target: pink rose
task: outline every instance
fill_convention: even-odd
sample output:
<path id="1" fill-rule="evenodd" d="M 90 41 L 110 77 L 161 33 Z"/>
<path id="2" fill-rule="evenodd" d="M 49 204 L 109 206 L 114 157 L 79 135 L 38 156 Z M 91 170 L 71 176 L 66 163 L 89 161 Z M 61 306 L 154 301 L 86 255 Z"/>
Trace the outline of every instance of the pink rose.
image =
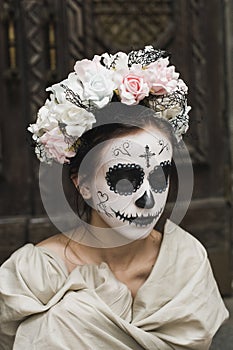
<path id="1" fill-rule="evenodd" d="M 52 158 L 56 160 L 61 164 L 69 162 L 69 160 L 65 157 L 71 157 L 75 156 L 75 152 L 69 149 L 69 145 L 65 142 L 64 137 L 59 128 L 60 127 L 57 127 L 53 129 L 44 133 L 40 138 L 40 142 L 44 145 L 46 151 L 48 151 L 50 158 Z"/>
<path id="2" fill-rule="evenodd" d="M 174 72 L 176 71 L 174 66 L 170 66 L 168 67 L 169 62 L 168 58 L 160 58 L 160 59 L 148 65 L 147 69 L 146 70 L 146 76 L 150 86 L 150 93 L 156 95 L 161 95 L 168 94 L 174 92 L 177 88 L 179 73 Z"/>
<path id="3" fill-rule="evenodd" d="M 149 87 L 146 80 L 145 79 L 144 72 L 141 67 L 141 65 L 134 64 L 131 68 L 128 74 L 124 77 L 122 82 L 119 87 L 119 92 L 121 100 L 121 102 L 129 105 L 133 105 L 137 104 L 143 99 L 147 96 L 149 95 Z"/>

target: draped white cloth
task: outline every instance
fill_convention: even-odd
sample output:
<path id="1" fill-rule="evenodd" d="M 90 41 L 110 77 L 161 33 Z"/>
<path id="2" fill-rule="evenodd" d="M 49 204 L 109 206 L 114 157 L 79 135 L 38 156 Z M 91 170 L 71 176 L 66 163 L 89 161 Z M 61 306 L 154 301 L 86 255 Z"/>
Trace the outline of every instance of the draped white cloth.
<path id="1" fill-rule="evenodd" d="M 140 288 L 134 300 L 127 286 L 115 278 L 107 264 L 78 266 L 69 275 L 62 260 L 49 250 L 29 244 L 16 251 L 2 266 L 0 270 L 0 350 L 48 350 L 83 350 L 92 349 L 151 350 L 186 349 L 205 350 L 209 348 L 213 336 L 224 320 L 229 316 L 221 298 L 211 270 L 205 249 L 195 238 L 168 220 L 165 226 L 163 238 L 158 258 L 147 280 Z"/>

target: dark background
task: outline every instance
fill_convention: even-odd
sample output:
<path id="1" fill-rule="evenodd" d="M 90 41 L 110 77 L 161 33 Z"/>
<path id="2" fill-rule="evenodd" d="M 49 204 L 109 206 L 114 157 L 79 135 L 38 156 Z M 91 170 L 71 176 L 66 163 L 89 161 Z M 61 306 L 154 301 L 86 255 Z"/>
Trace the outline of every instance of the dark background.
<path id="1" fill-rule="evenodd" d="M 14 250 L 29 241 L 35 243 L 57 231 L 46 217 L 41 201 L 38 184 L 38 162 L 27 141 L 26 128 L 28 124 L 34 122 L 38 108 L 42 106 L 46 97 L 45 88 L 52 83 L 64 79 L 72 69 L 76 60 L 107 52 L 114 53 L 120 50 L 128 52 L 149 45 L 168 50 L 172 55 L 172 61 L 189 87 L 189 102 L 193 107 L 190 116 L 190 130 L 185 139 L 193 161 L 195 181 L 193 199 L 188 212 L 181 224 L 201 241 L 207 249 L 222 293 L 228 296 L 231 292 L 232 268 L 232 186 L 233 112 L 232 92 L 233 50 L 232 36 L 233 30 L 233 0 L 139 0 L 133 1 L 119 0 L 0 0 L 0 169 L 0 262 L 4 261 Z"/>

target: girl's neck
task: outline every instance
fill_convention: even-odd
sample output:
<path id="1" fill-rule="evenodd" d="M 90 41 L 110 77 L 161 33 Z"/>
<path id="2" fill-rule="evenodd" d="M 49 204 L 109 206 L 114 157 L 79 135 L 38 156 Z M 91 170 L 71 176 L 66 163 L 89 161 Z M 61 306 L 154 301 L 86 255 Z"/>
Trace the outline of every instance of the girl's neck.
<path id="1" fill-rule="evenodd" d="M 100 264 L 101 262 L 105 262 L 113 269 L 118 269 L 127 270 L 131 266 L 140 261 L 142 261 L 150 255 L 153 255 L 154 251 L 158 251 L 160 246 L 161 242 L 162 235 L 157 231 L 153 230 L 145 239 L 136 240 L 131 243 L 122 246 L 111 248 L 99 248 L 83 245 L 74 241 L 75 240 L 70 240 L 69 244 L 69 248 L 71 249 L 73 254 L 79 258 L 83 264 Z"/>

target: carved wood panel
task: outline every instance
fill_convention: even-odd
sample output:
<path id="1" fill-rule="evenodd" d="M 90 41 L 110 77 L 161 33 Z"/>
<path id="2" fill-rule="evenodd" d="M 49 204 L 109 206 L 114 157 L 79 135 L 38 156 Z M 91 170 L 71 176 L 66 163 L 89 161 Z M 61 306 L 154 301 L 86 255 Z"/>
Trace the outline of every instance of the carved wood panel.
<path id="1" fill-rule="evenodd" d="M 26 69 L 25 76 L 27 83 L 27 88 L 29 105 L 30 119 L 34 122 L 39 107 L 44 103 L 45 93 L 44 92 L 48 77 L 46 75 L 48 68 L 45 52 L 47 52 L 46 41 L 46 34 L 44 30 L 46 22 L 46 5 L 44 1 L 32 1 L 23 0 L 21 4 L 22 6 L 22 15 L 24 27 L 24 40 L 26 52 Z"/>
<path id="2" fill-rule="evenodd" d="M 156 0 L 151 2 L 140 0 L 136 2 L 119 0 L 109 3 L 109 1 L 99 0 L 93 0 L 93 11 L 96 52 L 102 52 L 110 48 L 113 52 L 119 50 L 126 51 L 142 47 L 146 44 L 157 45 L 165 45 L 168 39 L 171 39 L 174 33 L 174 1 L 168 0 L 162 1 Z"/>
<path id="3" fill-rule="evenodd" d="M 3 162 L 2 147 L 2 141 L 3 143 L 2 138 L 2 132 L 1 123 L 0 126 L 0 178 L 2 177 L 3 171 Z"/>
<path id="4" fill-rule="evenodd" d="M 194 119 L 193 124 L 194 124 L 192 142 L 190 142 L 190 149 L 194 161 L 203 163 L 207 162 L 207 155 L 208 133 L 206 117 L 207 113 L 207 103 L 206 96 L 207 84 L 206 67 L 207 63 L 206 61 L 204 43 L 205 39 L 203 26 L 204 20 L 204 1 L 190 0 L 188 10 L 188 15 L 190 26 L 190 31 L 189 35 L 191 62 L 193 68 L 191 71 L 191 79 L 193 91 L 192 96 L 192 102 L 194 107 L 194 111 L 193 115 Z"/>
<path id="5" fill-rule="evenodd" d="M 1 163 L 2 169 L 0 181 L 0 215 L 14 215 L 21 214 L 22 210 L 27 214 L 29 210 L 28 195 L 29 191 L 28 180 L 27 150 L 24 146 L 25 140 L 25 128 L 26 124 L 25 117 L 25 112 L 23 115 L 23 92 L 24 82 L 22 78 L 20 63 L 21 61 L 21 51 L 20 20 L 20 7 L 17 1 L 12 0 L 7 2 L 6 1 L 0 2 L 1 49 L 1 111 L 0 116 L 1 138 L 2 158 Z"/>

